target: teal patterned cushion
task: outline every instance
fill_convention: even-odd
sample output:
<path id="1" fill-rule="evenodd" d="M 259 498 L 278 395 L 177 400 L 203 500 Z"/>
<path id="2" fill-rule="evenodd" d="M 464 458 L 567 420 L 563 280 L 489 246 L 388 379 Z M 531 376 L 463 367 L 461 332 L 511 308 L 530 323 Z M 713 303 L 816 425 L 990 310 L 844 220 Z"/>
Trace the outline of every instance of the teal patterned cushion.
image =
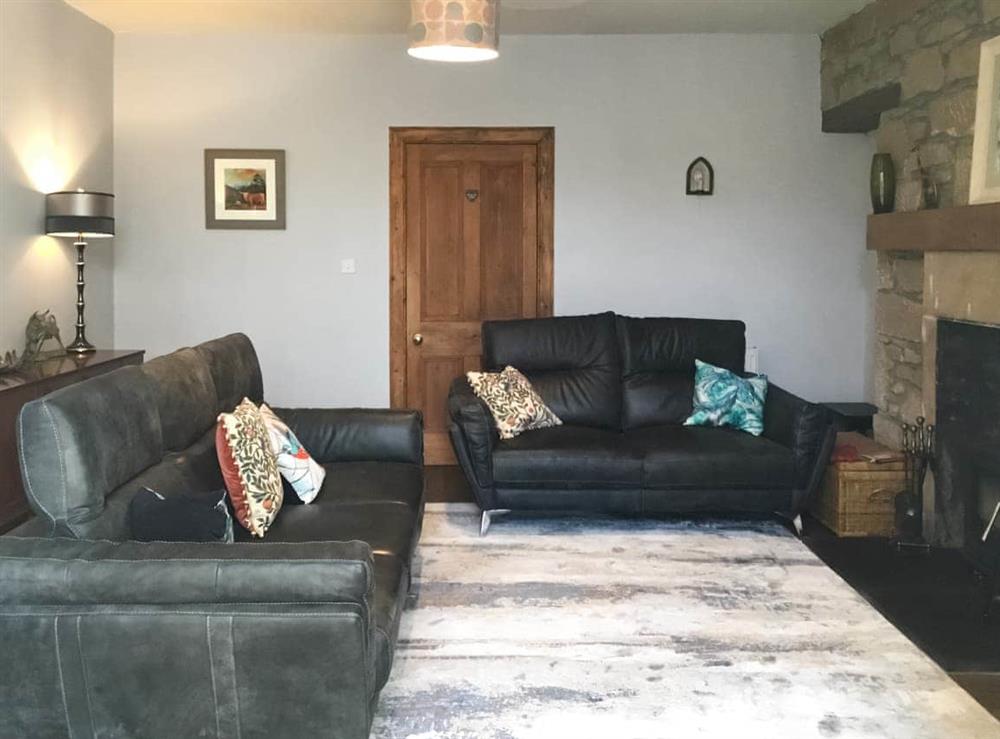
<path id="1" fill-rule="evenodd" d="M 763 433 L 763 415 L 768 383 L 765 375 L 744 378 L 728 370 L 708 364 L 696 359 L 694 406 L 692 414 L 683 425 L 730 426 L 757 436 Z"/>

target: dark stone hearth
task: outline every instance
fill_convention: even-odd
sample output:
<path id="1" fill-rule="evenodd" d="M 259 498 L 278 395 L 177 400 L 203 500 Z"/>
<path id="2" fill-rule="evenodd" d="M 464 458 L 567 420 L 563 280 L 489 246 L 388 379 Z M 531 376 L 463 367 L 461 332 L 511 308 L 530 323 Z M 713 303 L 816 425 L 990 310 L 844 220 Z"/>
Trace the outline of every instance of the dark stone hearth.
<path id="1" fill-rule="evenodd" d="M 994 529 L 984 546 L 982 539 L 1000 499 L 1000 327 L 941 319 L 938 324 L 937 383 L 938 461 L 936 477 L 935 512 L 936 543 L 946 546 L 963 547 L 976 564 L 990 571 L 994 569 L 995 553 L 1000 552 L 1000 527 Z"/>

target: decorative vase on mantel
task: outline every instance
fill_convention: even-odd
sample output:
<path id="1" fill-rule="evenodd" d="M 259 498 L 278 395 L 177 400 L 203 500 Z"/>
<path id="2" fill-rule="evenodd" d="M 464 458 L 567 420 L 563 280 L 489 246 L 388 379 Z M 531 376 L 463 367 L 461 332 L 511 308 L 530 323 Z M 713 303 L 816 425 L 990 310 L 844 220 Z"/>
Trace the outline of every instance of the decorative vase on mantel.
<path id="1" fill-rule="evenodd" d="M 891 155 L 886 153 L 877 153 L 873 156 L 871 168 L 871 197 L 874 214 L 890 213 L 894 210 L 896 184 L 895 169 Z"/>

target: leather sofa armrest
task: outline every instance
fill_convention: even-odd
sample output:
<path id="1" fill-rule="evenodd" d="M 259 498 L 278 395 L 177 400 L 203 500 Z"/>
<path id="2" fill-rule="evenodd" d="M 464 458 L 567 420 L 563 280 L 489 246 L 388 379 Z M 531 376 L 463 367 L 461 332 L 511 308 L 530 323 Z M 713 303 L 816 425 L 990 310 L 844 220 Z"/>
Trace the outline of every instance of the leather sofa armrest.
<path id="1" fill-rule="evenodd" d="M 253 604 L 323 603 L 357 605 L 367 620 L 369 605 L 374 592 L 373 556 L 369 545 L 362 541 L 291 543 L 153 543 L 0 536 L 0 604 L 48 606 L 106 605 Z"/>
<path id="2" fill-rule="evenodd" d="M 764 437 L 790 448 L 794 454 L 796 483 L 795 513 L 801 512 L 818 488 L 831 453 L 836 434 L 828 411 L 822 406 L 802 399 L 774 384 L 769 384 L 765 403 L 764 424 Z"/>
<path id="3" fill-rule="evenodd" d="M 206 717 L 216 717 L 221 735 L 236 736 L 242 723 L 261 736 L 335 736 L 347 739 L 367 739 L 377 690 L 375 629 L 372 608 L 375 599 L 372 551 L 361 541 L 296 543 L 118 543 L 64 538 L 37 539 L 0 536 L 0 635 L 8 657 L 4 663 L 8 683 L 19 686 L 31 710 L 8 713 L 0 723 L 0 735 L 15 736 L 112 734 L 122 726 L 150 726 L 150 714 L 168 721 L 174 736 L 192 736 L 204 731 Z M 240 702 L 237 686 L 259 684 L 263 670 L 278 677 L 266 685 L 272 700 L 296 707 L 294 711 L 261 712 L 252 702 Z M 63 710 L 64 706 L 87 706 L 94 689 L 86 681 L 64 676 L 64 663 L 95 671 L 105 696 L 97 728 L 89 711 Z M 164 685 L 181 686 L 182 690 L 156 691 L 156 713 L 149 712 L 151 690 Z"/>
<path id="4" fill-rule="evenodd" d="M 320 463 L 363 461 L 399 462 L 423 465 L 423 421 L 420 411 L 379 409 L 298 409 L 274 408 L 275 412 L 293 431 L 310 454 Z"/>
<path id="5" fill-rule="evenodd" d="M 457 458 L 480 506 L 486 511 L 496 507 L 493 475 L 492 454 L 498 440 L 498 433 L 491 413 L 486 405 L 474 393 L 464 376 L 452 381 L 448 397 L 448 407 L 451 437 Z"/>

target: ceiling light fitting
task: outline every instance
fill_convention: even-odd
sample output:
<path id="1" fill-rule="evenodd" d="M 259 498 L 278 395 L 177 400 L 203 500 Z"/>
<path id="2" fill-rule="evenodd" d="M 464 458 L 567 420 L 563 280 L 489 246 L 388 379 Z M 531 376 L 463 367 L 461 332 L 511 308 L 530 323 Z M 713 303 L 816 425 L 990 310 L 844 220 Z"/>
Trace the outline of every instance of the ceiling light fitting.
<path id="1" fill-rule="evenodd" d="M 492 60 L 498 57 L 497 17 L 499 9 L 499 0 L 411 0 L 411 14 L 409 55 L 420 59 L 451 62 L 471 62 Z"/>

